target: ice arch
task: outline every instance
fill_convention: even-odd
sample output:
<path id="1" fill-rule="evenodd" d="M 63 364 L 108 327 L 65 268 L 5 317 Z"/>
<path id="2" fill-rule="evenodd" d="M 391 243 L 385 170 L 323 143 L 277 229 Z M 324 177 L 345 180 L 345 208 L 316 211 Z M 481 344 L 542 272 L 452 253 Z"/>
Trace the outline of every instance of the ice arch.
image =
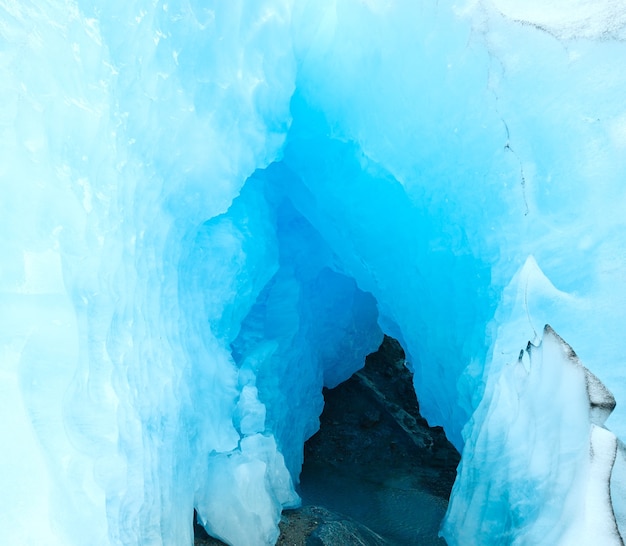
<path id="1" fill-rule="evenodd" d="M 555 468 L 546 494 L 494 502 L 488 495 L 469 498 L 466 491 L 517 488 L 528 471 L 509 448 L 504 473 L 495 472 L 491 453 L 509 444 L 482 442 L 517 416 L 531 434 L 541 435 L 532 396 L 517 415 L 502 400 L 522 384 L 517 356 L 529 339 L 538 345 L 544 323 L 550 323 L 576 349 L 583 362 L 623 401 L 621 330 L 626 306 L 623 174 L 626 170 L 622 16 L 611 3 L 560 19 L 558 4 L 546 18 L 508 4 L 392 1 L 116 2 L 51 0 L 46 2 L 0 2 L 2 130 L 1 271 L 1 433 L 5 439 L 0 517 L 2 543 L 93 544 L 174 544 L 191 542 L 191 514 L 195 505 L 210 530 L 236 544 L 271 544 L 280 507 L 293 504 L 299 445 L 315 426 L 320 384 L 337 382 L 377 343 L 382 329 L 403 342 L 415 369 L 416 387 L 424 413 L 465 452 L 455 506 L 472 506 L 473 526 L 462 526 L 452 512 L 445 526 L 447 540 L 481 536 L 480 542 L 541 537 L 546 526 L 557 530 L 551 542 L 585 534 L 567 523 L 607 519 L 606 494 L 596 509 L 583 492 L 588 477 L 608 473 L 579 455 L 605 434 L 584 421 L 567 445 L 576 445 L 571 483 Z M 577 396 L 556 401 L 585 413 L 588 405 L 575 379 Z M 618 406 L 608 423 L 623 436 L 625 411 Z M 543 510 L 554 497 L 570 499 L 559 511 Z M 487 522 L 513 513 L 492 536 Z M 611 471 L 611 491 L 619 491 L 620 473 Z M 561 424 L 558 411 L 548 421 Z"/>

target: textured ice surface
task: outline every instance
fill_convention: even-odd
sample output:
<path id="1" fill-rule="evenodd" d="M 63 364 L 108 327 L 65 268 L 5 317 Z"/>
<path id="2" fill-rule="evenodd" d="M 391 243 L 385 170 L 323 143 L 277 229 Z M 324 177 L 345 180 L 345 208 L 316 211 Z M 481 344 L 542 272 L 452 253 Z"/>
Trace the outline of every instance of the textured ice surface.
<path id="1" fill-rule="evenodd" d="M 617 438 L 602 426 L 615 405 L 614 397 L 580 362 L 574 351 L 547 325 L 539 346 L 530 344 L 515 363 L 509 364 L 487 389 L 492 395 L 486 397 L 476 413 L 478 422 L 466 444 L 444 531 L 450 545 L 461 545 L 470 543 L 527 544 L 622 544 L 611 502 L 610 482 L 617 451 Z"/>
<path id="2" fill-rule="evenodd" d="M 618 528 L 624 530 L 625 499 L 624 439 L 626 426 L 623 338 L 626 303 L 626 73 L 624 69 L 626 12 L 619 2 L 566 2 L 345 0 L 174 1 L 0 0 L 0 437 L 0 544 L 84 545 L 191 544 L 193 507 L 209 531 L 232 544 L 267 545 L 275 540 L 280 509 L 299 503 L 295 491 L 304 440 L 316 430 L 323 385 L 334 386 L 353 372 L 386 332 L 401 341 L 409 359 L 421 408 L 432 425 L 439 424 L 465 453 L 444 533 L 450 543 L 552 544 L 586 536 L 616 537 L 607 497 L 607 477 Z M 529 340 L 543 352 L 554 344 L 540 335 L 547 322 L 574 348 L 584 364 L 615 396 L 619 404 L 603 426 L 608 409 L 588 406 L 605 392 L 594 379 L 582 390 L 580 370 L 517 360 Z"/>

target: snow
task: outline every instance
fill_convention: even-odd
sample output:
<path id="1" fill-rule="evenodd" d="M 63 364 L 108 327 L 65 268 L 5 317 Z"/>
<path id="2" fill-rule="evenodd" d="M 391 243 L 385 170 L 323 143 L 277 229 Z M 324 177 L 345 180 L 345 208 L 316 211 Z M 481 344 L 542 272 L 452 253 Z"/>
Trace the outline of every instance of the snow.
<path id="1" fill-rule="evenodd" d="M 443 531 L 449 544 L 521 544 L 616 543 L 624 529 L 626 398 L 622 341 L 626 304 L 625 74 L 623 66 L 626 11 L 618 2 L 564 2 L 349 0 L 203 3 L 198 1 L 0 0 L 0 432 L 3 438 L 0 485 L 0 544 L 82 545 L 86 535 L 94 545 L 191 544 L 193 509 L 210 532 L 232 544 L 272 544 L 281 509 L 295 505 L 303 442 L 316 431 L 323 402 L 321 389 L 347 379 L 387 333 L 402 342 L 422 411 L 432 425 L 441 425 L 464 456 Z"/>

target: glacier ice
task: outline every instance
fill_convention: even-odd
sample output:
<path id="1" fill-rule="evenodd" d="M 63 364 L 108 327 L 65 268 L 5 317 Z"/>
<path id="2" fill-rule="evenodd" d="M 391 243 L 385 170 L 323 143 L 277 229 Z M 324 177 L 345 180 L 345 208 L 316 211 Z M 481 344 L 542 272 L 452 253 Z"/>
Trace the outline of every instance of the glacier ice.
<path id="1" fill-rule="evenodd" d="M 539 346 L 529 345 L 517 361 L 508 365 L 498 377 L 485 407 L 479 407 L 480 423 L 473 431 L 466 448 L 467 457 L 462 461 L 446 521 L 446 535 L 450 544 L 486 543 L 525 544 L 622 544 L 611 502 L 611 476 L 618 448 L 618 439 L 602 426 L 615 406 L 615 399 L 599 380 L 581 364 L 573 350 L 547 325 Z"/>
<path id="2" fill-rule="evenodd" d="M 626 415 L 622 341 L 626 304 L 626 103 L 625 99 L 626 9 L 611 0 L 563 2 L 359 0 L 160 1 L 0 0 L 0 256 L 0 467 L 0 544 L 95 545 L 192 544 L 192 510 L 211 533 L 234 545 L 273 544 L 281 508 L 298 505 L 296 490 L 304 440 L 315 432 L 323 403 L 321 389 L 347 379 L 387 333 L 400 341 L 410 362 L 421 409 L 431 424 L 439 424 L 464 455 L 442 532 L 450 544 L 546 544 L 621 543 L 626 523 Z M 608 400 L 609 390 L 618 402 L 613 412 L 589 401 Z"/>

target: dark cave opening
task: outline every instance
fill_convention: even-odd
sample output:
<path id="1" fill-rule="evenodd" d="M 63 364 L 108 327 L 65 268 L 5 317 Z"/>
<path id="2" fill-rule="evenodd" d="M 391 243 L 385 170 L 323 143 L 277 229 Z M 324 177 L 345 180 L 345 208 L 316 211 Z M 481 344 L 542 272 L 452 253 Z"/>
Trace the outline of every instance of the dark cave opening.
<path id="1" fill-rule="evenodd" d="M 386 335 L 378 351 L 368 356 L 364 367 L 349 379 L 332 390 L 324 389 L 325 407 L 320 419 L 320 429 L 305 445 L 305 460 L 301 476 L 300 492 L 304 506 L 321 506 L 354 522 L 365 525 L 384 540 L 374 539 L 364 530 L 353 532 L 365 534 L 359 539 L 366 544 L 427 545 L 445 545 L 445 541 L 438 537 L 439 526 L 446 510 L 460 455 L 447 439 L 441 427 L 430 427 L 420 414 L 410 372 L 405 363 L 405 355 L 399 343 Z M 332 544 L 331 538 L 319 544 Z"/>
<path id="2" fill-rule="evenodd" d="M 413 386 L 413 377 L 405 363 L 404 351 L 395 339 L 385 336 L 379 350 L 367 356 L 364 367 L 334 389 L 324 389 L 324 409 L 320 419 L 320 430 L 306 442 L 299 491 L 302 498 L 302 509 L 283 511 L 280 537 L 277 544 L 284 546 L 335 546 L 339 544 L 358 544 L 374 546 L 446 545 L 445 541 L 438 537 L 439 526 L 446 510 L 460 455 L 447 439 L 442 427 L 430 427 L 421 415 Z M 202 546 L 224 544 L 207 535 L 194 518 L 195 545 Z"/>

